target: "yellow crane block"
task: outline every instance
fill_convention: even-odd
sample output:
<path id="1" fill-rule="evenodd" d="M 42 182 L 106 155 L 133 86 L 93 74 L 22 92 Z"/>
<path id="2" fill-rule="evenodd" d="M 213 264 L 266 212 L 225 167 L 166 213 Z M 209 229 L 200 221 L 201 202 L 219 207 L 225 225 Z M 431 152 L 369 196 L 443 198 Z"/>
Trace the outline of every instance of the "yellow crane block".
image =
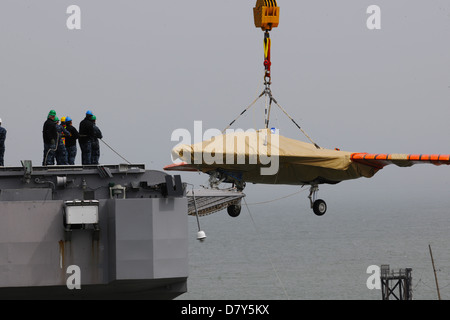
<path id="1" fill-rule="evenodd" d="M 269 31 L 273 28 L 278 26 L 279 22 L 279 15 L 280 9 L 277 5 L 276 0 L 257 0 L 255 7 L 253 9 L 255 26 L 262 29 L 264 31 Z"/>

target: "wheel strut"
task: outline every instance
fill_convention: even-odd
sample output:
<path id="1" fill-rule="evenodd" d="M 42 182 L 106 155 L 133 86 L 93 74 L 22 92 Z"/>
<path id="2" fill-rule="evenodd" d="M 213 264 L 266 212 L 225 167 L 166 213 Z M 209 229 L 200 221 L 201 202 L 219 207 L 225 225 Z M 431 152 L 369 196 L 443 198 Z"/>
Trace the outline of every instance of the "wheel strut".
<path id="1" fill-rule="evenodd" d="M 318 185 L 311 185 L 310 192 L 310 193 L 308 197 L 310 200 L 310 204 L 313 211 L 316 215 L 320 216 L 324 215 L 327 209 L 327 206 L 325 201 L 321 199 L 316 199 L 317 194 L 318 190 L 319 190 Z"/>

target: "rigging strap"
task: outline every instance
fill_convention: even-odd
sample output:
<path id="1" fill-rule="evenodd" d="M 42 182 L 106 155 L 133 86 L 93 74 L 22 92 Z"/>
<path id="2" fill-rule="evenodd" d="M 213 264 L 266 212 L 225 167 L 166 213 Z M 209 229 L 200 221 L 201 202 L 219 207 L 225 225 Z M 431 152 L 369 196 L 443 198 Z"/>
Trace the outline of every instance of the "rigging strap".
<path id="1" fill-rule="evenodd" d="M 283 109 L 273 97 L 272 99 L 275 103 L 282 111 L 301 131 L 310 141 L 317 149 L 320 149 L 320 145 L 319 147 L 309 136 L 296 122 L 285 110 L 284 107 Z"/>
<path id="2" fill-rule="evenodd" d="M 249 109 L 264 95 L 269 98 L 269 104 L 267 109 L 267 102 L 266 105 L 266 109 L 265 114 L 266 112 L 265 128 L 268 128 L 271 106 L 273 101 L 280 109 L 295 125 L 316 148 L 320 150 L 320 146 L 315 143 L 310 137 L 297 123 L 286 111 L 277 101 L 272 95 L 271 88 L 270 90 L 270 85 L 266 83 L 266 86 L 262 93 L 248 106 L 222 131 L 222 134 L 225 134 L 226 130 L 232 126 L 236 120 L 237 120 Z"/>
<path id="3" fill-rule="evenodd" d="M 259 98 L 261 98 L 265 93 L 265 89 L 255 100 L 240 113 L 223 131 L 222 129 L 222 134 L 224 134 L 226 130 L 234 124 L 234 122 L 256 103 Z"/>
<path id="4" fill-rule="evenodd" d="M 264 36 L 264 61 L 265 73 L 264 77 L 265 83 L 271 84 L 271 73 L 270 75 L 271 67 L 271 41 L 270 36 L 268 31 L 266 29 Z"/>

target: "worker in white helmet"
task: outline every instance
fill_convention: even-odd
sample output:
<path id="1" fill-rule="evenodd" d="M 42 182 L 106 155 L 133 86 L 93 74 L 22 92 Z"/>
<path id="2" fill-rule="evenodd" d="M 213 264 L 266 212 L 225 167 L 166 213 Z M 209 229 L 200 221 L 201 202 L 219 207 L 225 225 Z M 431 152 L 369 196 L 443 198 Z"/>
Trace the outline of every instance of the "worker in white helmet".
<path id="1" fill-rule="evenodd" d="M 2 120 L 0 117 L 0 166 L 4 166 L 4 162 L 5 144 L 7 130 L 1 126 L 2 124 Z"/>

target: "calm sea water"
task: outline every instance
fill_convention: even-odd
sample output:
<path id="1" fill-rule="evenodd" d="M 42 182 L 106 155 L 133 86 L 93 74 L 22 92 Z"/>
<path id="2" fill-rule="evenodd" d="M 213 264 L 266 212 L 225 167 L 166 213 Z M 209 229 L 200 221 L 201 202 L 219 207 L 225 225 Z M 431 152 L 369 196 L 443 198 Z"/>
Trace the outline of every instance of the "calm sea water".
<path id="1" fill-rule="evenodd" d="M 421 198 L 412 194 L 407 199 L 393 198 L 354 199 L 350 195 L 340 198 L 336 197 L 328 201 L 328 212 L 322 217 L 315 216 L 309 208 L 305 192 L 286 199 L 269 203 L 251 205 L 252 199 L 247 195 L 248 211 L 244 204 L 239 218 L 230 218 L 225 210 L 199 219 L 207 238 L 203 243 L 196 240 L 197 224 L 195 217 L 189 217 L 190 241 L 188 292 L 176 299 L 202 300 L 249 299 L 289 300 L 308 299 L 354 299 L 381 300 L 381 290 L 368 290 L 366 283 L 369 276 L 366 269 L 372 265 L 390 264 L 391 269 L 412 268 L 413 285 L 413 300 L 437 299 L 436 285 L 428 245 L 430 244 L 433 252 L 442 299 L 450 299 L 450 252 L 449 247 L 450 231 L 450 200 L 442 199 L 440 195 Z"/>

